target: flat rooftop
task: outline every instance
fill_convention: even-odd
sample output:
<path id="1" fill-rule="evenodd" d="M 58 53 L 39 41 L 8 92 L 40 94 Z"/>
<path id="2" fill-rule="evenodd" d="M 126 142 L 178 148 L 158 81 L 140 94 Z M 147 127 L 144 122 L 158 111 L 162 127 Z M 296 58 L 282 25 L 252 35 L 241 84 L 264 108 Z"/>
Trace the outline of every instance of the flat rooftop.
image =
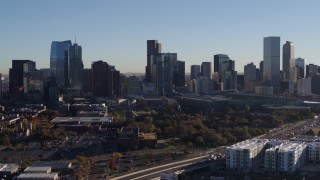
<path id="1" fill-rule="evenodd" d="M 111 117 L 58 117 L 54 119 L 50 122 L 54 124 L 65 123 L 78 122 L 83 123 L 100 122 L 108 123 L 112 122 L 113 118 Z"/>
<path id="2" fill-rule="evenodd" d="M 262 144 L 264 145 L 269 141 L 266 139 L 251 139 L 249 140 L 243 141 L 228 147 L 230 149 L 252 149 Z"/>
<path id="3" fill-rule="evenodd" d="M 17 179 L 58 179 L 58 173 L 23 173 L 19 175 Z"/>
<path id="4" fill-rule="evenodd" d="M 51 167 L 49 166 L 30 166 L 32 167 L 28 167 L 23 171 L 26 172 L 48 172 L 46 171 L 51 170 Z"/>
<path id="5" fill-rule="evenodd" d="M 296 143 L 283 144 L 283 145 L 279 147 L 279 152 L 293 152 L 299 149 L 304 148 L 307 146 L 305 143 L 300 143 L 296 142 Z"/>

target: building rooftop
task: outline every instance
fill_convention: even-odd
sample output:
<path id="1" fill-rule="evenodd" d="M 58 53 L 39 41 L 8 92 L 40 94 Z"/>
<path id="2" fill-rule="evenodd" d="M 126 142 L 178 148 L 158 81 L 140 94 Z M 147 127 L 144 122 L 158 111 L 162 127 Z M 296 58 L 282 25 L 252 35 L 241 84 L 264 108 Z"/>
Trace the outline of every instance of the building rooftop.
<path id="1" fill-rule="evenodd" d="M 58 117 L 54 119 L 51 122 L 51 123 L 56 124 L 60 123 L 64 123 L 69 122 L 67 123 L 74 122 L 83 123 L 100 122 L 109 123 L 113 121 L 113 118 L 111 117 Z"/>
<path id="2" fill-rule="evenodd" d="M 307 146 L 312 147 L 320 147 L 320 142 L 312 142 L 307 144 L 309 145 Z"/>
<path id="3" fill-rule="evenodd" d="M 284 144 L 281 146 L 279 146 L 279 152 L 294 152 L 299 149 L 307 147 L 306 146 L 306 144 L 305 143 L 293 142 L 295 143 Z"/>
<path id="4" fill-rule="evenodd" d="M 266 139 L 252 139 L 244 141 L 243 141 L 228 147 L 230 149 L 252 149 L 258 146 L 259 145 L 264 145 L 269 141 Z"/>
<path id="5" fill-rule="evenodd" d="M 139 133 L 139 139 L 142 140 L 157 140 L 157 134 L 155 133 Z"/>
<path id="6" fill-rule="evenodd" d="M 38 166 L 30 166 L 32 167 L 28 167 L 23 171 L 26 172 L 44 172 L 51 171 L 51 167 L 49 166 L 40 166 L 42 167 Z"/>
<path id="7" fill-rule="evenodd" d="M 9 164 L 0 164 L 0 172 L 12 172 L 17 171 L 19 166 L 17 165 L 19 164 L 15 164 L 11 163 Z"/>
<path id="8" fill-rule="evenodd" d="M 67 168 L 71 168 L 72 163 L 70 162 L 56 161 L 58 162 L 40 162 L 35 165 L 35 167 L 50 167 L 56 169 Z"/>
<path id="9" fill-rule="evenodd" d="M 58 173 L 23 173 L 19 175 L 18 178 L 19 179 L 57 179 L 58 177 Z"/>

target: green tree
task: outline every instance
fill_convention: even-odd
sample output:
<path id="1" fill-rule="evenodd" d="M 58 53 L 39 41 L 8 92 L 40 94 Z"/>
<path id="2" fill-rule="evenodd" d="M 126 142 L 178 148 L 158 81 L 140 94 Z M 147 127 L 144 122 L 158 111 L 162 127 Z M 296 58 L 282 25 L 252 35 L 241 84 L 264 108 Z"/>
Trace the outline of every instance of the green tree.
<path id="1" fill-rule="evenodd" d="M 201 146 L 204 146 L 205 144 L 204 138 L 201 136 L 197 136 L 196 139 L 196 143 Z"/>

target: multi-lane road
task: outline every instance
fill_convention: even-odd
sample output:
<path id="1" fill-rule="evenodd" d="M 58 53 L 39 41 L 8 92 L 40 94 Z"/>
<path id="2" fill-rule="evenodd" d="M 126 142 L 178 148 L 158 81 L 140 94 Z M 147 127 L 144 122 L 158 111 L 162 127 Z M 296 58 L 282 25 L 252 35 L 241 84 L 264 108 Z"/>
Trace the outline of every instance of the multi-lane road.
<path id="1" fill-rule="evenodd" d="M 294 124 L 288 124 L 280 128 L 278 128 L 272 132 L 269 133 L 263 136 L 260 136 L 260 138 L 277 139 L 289 139 L 293 137 L 294 136 L 303 134 L 310 129 L 311 129 L 318 126 L 319 120 L 317 119 L 306 119 L 308 120 L 301 121 Z"/>
<path id="2" fill-rule="evenodd" d="M 201 156 L 190 159 L 179 161 L 167 164 L 154 167 L 138 171 L 130 173 L 121 176 L 110 178 L 113 180 L 125 180 L 129 179 L 134 180 L 138 180 L 151 179 L 159 177 L 159 174 L 163 172 L 169 172 L 171 173 L 179 170 L 184 168 L 185 167 L 195 163 L 201 162 L 207 160 L 208 156 L 209 155 L 203 155 L 205 156 Z"/>

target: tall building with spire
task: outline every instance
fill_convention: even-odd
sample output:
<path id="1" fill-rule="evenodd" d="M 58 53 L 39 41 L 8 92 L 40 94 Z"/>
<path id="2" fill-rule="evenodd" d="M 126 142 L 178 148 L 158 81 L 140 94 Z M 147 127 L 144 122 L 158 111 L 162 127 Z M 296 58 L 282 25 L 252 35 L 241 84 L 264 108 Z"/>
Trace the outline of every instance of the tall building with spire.
<path id="1" fill-rule="evenodd" d="M 57 81 L 53 83 L 55 83 L 59 86 L 61 87 L 65 85 L 68 74 L 66 71 L 68 70 L 68 57 L 66 57 L 68 54 L 69 47 L 72 45 L 71 40 L 66 40 L 68 41 L 54 41 L 51 43 L 50 62 L 50 69 L 52 78 L 50 79 L 54 79 Z"/>
<path id="2" fill-rule="evenodd" d="M 69 71 L 68 69 L 69 77 L 69 86 L 73 88 L 80 89 L 81 89 L 82 85 L 81 79 L 82 75 L 83 68 L 82 55 L 82 48 L 76 43 L 75 43 L 71 46 L 70 46 L 68 55 L 69 61 Z"/>

